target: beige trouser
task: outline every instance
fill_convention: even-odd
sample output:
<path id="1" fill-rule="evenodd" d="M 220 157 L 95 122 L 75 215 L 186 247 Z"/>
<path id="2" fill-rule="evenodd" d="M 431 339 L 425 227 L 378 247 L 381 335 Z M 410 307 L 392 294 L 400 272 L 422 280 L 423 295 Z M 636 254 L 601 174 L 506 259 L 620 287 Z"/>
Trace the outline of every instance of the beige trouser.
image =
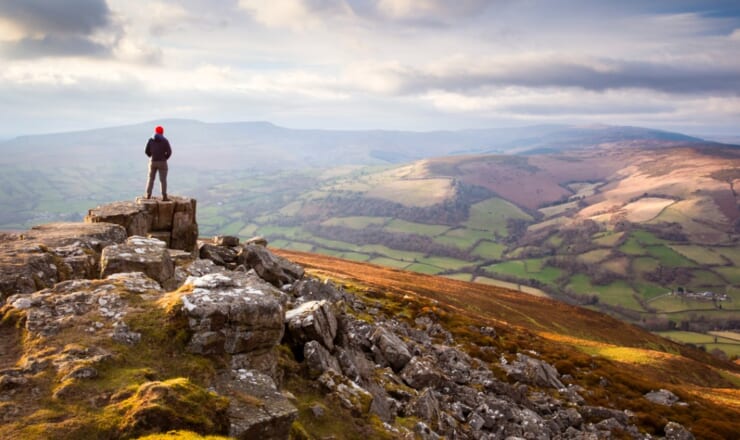
<path id="1" fill-rule="evenodd" d="M 149 168 L 148 181 L 146 189 L 146 195 L 151 197 L 155 176 L 159 171 L 159 177 L 161 188 L 162 197 L 167 195 L 167 178 L 168 168 L 167 161 L 150 161 Z"/>

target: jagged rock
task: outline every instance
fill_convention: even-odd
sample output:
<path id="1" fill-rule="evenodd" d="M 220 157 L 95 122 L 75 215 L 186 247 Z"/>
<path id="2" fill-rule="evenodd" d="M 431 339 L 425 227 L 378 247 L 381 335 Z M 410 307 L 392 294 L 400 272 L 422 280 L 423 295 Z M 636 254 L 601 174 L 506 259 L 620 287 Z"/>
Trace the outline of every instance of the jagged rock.
<path id="1" fill-rule="evenodd" d="M 293 293 L 301 302 L 326 300 L 332 303 L 335 303 L 343 299 L 344 296 L 340 290 L 336 288 L 332 282 L 322 282 L 314 278 L 307 278 L 296 282 L 292 290 Z"/>
<path id="2" fill-rule="evenodd" d="M 319 384 L 332 396 L 338 399 L 341 405 L 358 415 L 367 414 L 370 409 L 373 397 L 369 392 L 334 370 L 330 369 L 323 373 L 318 379 Z"/>
<path id="3" fill-rule="evenodd" d="M 694 440 L 694 435 L 683 426 L 675 422 L 669 422 L 664 426 L 665 438 L 667 440 Z"/>
<path id="4" fill-rule="evenodd" d="M 434 387 L 440 384 L 444 379 L 443 373 L 436 367 L 431 358 L 418 356 L 412 358 L 406 365 L 400 373 L 401 378 L 411 387 L 417 390 L 428 387 Z"/>
<path id="5" fill-rule="evenodd" d="M 241 440 L 261 439 L 270 440 L 284 440 L 288 438 L 291 425 L 298 415 L 298 411 L 283 394 L 279 392 L 273 380 L 268 376 L 255 371 L 243 369 L 224 373 L 218 378 L 215 387 L 218 393 L 229 398 L 229 404 L 227 412 L 229 423 L 229 436 Z"/>
<path id="6" fill-rule="evenodd" d="M 208 274 L 215 273 L 222 273 L 226 270 L 221 266 L 216 265 L 213 261 L 205 259 L 196 259 L 191 263 L 184 266 L 183 269 L 187 275 L 194 277 L 200 277 Z"/>
<path id="7" fill-rule="evenodd" d="M 405 412 L 406 414 L 418 417 L 426 422 L 426 423 L 433 428 L 438 426 L 440 410 L 440 405 L 438 399 L 434 396 L 434 392 L 430 388 L 426 388 L 417 396 L 410 401 L 406 408 Z"/>
<path id="8" fill-rule="evenodd" d="M 230 248 L 206 243 L 202 243 L 199 248 L 199 255 L 201 259 L 205 259 L 213 261 L 216 265 L 223 266 L 235 265 L 237 258 L 237 251 Z"/>
<path id="9" fill-rule="evenodd" d="M 303 352 L 304 357 L 309 374 L 312 378 L 316 378 L 328 370 L 332 370 L 339 373 L 341 372 L 341 368 L 337 359 L 332 356 L 330 352 L 323 347 L 318 341 L 309 341 L 304 345 Z"/>
<path id="10" fill-rule="evenodd" d="M 8 295 L 16 293 L 30 293 L 52 286 L 57 282 L 72 279 L 94 278 L 98 276 L 100 255 L 102 248 L 111 244 L 124 242 L 126 235 L 125 230 L 119 226 L 105 223 L 90 225 L 79 223 L 53 223 L 35 227 L 20 235 L 6 236 L 0 243 L 0 305 Z"/>
<path id="11" fill-rule="evenodd" d="M 376 358 L 376 362 L 380 364 L 388 363 L 393 370 L 397 372 L 403 369 L 411 359 L 411 355 L 405 344 L 400 338 L 384 327 L 378 327 L 369 339 L 373 342 L 372 351 Z"/>
<path id="12" fill-rule="evenodd" d="M 455 348 L 444 346 L 434 346 L 436 356 L 438 360 L 438 365 L 449 379 L 459 384 L 465 384 L 470 383 L 471 371 L 471 366 L 472 360 L 469 355 Z"/>
<path id="13" fill-rule="evenodd" d="M 274 254 L 262 246 L 248 244 L 243 246 L 239 252 L 237 260 L 237 264 L 241 264 L 248 268 L 253 268 L 261 278 L 278 287 L 282 287 L 283 285 L 290 284 L 303 277 L 304 271 L 302 267 L 283 258 Z"/>
<path id="14" fill-rule="evenodd" d="M 188 279 L 186 285 L 192 285 L 192 292 L 182 296 L 183 311 L 189 319 L 190 329 L 194 332 L 187 348 L 193 352 L 203 354 L 251 354 L 260 355 L 276 346 L 282 338 L 284 329 L 284 316 L 283 309 L 277 298 L 279 294 L 273 287 L 256 278 L 242 273 L 232 272 L 228 274 L 216 273 Z"/>
<path id="15" fill-rule="evenodd" d="M 439 440 L 441 437 L 437 434 L 428 426 L 423 422 L 420 421 L 415 424 L 414 428 L 414 432 L 423 440 Z"/>
<path id="16" fill-rule="evenodd" d="M 521 353 L 517 353 L 517 360 L 510 363 L 502 364 L 502 366 L 508 376 L 521 382 L 534 385 L 559 389 L 566 387 L 559 379 L 559 374 L 553 366 L 544 361 L 533 358 Z"/>
<path id="17" fill-rule="evenodd" d="M 678 402 L 679 398 L 675 394 L 668 390 L 660 389 L 661 390 L 648 392 L 644 396 L 646 399 L 654 403 L 666 406 L 672 406 Z"/>
<path id="18" fill-rule="evenodd" d="M 267 239 L 261 236 L 257 236 L 249 239 L 245 241 L 244 245 L 254 245 L 266 247 L 268 243 Z"/>
<path id="19" fill-rule="evenodd" d="M 166 243 L 169 239 L 169 247 L 186 251 L 191 253 L 196 249 L 198 233 L 196 218 L 196 200 L 188 198 L 175 196 L 170 196 L 170 201 L 165 201 L 139 198 L 135 201 L 116 202 L 91 209 L 84 219 L 85 223 L 112 223 L 124 227 L 128 236 L 146 236 L 150 235 L 155 238 L 162 238 Z"/>
<path id="20" fill-rule="evenodd" d="M 304 344 L 309 341 L 318 341 L 329 350 L 334 350 L 334 340 L 337 330 L 337 321 L 331 309 L 331 304 L 323 300 L 321 301 L 313 301 L 304 303 L 296 308 L 286 312 L 285 319 L 287 330 L 292 340 L 300 344 Z"/>
<path id="21" fill-rule="evenodd" d="M 215 236 L 213 239 L 213 244 L 224 247 L 234 247 L 239 245 L 239 237 L 233 236 Z"/>
<path id="22" fill-rule="evenodd" d="M 603 407 L 591 406 L 584 406 L 580 408 L 580 412 L 584 419 L 593 422 L 598 422 L 609 418 L 613 418 L 623 425 L 628 424 L 628 416 L 622 411 Z"/>
<path id="23" fill-rule="evenodd" d="M 174 277 L 174 265 L 167 250 L 165 243 L 159 240 L 145 238 L 138 236 L 134 236 L 127 239 L 125 244 L 112 245 L 104 248 L 101 258 L 101 278 L 117 273 L 132 272 L 142 272 L 153 279 L 164 285 Z"/>

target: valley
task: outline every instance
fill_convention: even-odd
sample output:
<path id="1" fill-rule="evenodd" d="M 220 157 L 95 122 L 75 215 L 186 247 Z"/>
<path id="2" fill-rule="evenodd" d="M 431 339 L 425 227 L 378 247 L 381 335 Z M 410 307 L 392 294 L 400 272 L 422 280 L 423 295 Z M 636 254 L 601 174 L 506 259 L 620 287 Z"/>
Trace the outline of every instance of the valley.
<path id="1" fill-rule="evenodd" d="M 740 155 L 737 148 L 687 139 L 632 138 L 614 135 L 589 134 L 527 144 L 538 154 L 485 153 L 449 155 L 397 164 L 372 160 L 280 170 L 278 159 L 253 162 L 246 151 L 238 162 L 223 162 L 219 169 L 195 166 L 188 146 L 171 174 L 170 187 L 199 199 L 198 218 L 202 235 L 266 236 L 273 248 L 318 253 L 338 258 L 513 289 L 528 294 L 554 298 L 604 312 L 667 336 L 731 358 L 740 355 L 738 338 L 709 335 L 711 331 L 737 330 L 740 299 L 740 254 L 738 247 L 740 217 L 736 191 L 740 184 Z M 145 165 L 129 159 L 94 165 L 85 162 L 57 167 L 1 164 L 0 230 L 22 230 L 37 223 L 80 219 L 88 207 L 116 199 L 132 199 L 141 193 Z M 512 140 L 507 148 L 517 151 Z"/>

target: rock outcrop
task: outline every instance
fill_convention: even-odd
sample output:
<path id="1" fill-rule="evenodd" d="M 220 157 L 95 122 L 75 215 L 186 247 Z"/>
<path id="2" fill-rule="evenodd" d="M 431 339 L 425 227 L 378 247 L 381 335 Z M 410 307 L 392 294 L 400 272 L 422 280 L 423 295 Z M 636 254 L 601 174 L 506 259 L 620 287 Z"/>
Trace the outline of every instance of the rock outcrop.
<path id="1" fill-rule="evenodd" d="M 112 223 L 124 227 L 128 236 L 141 236 L 155 238 L 165 242 L 169 248 L 182 250 L 193 253 L 197 248 L 198 228 L 196 218 L 196 200 L 184 197 L 171 196 L 169 201 L 139 198 L 134 201 L 117 202 L 100 206 L 90 210 L 84 219 L 85 223 Z"/>
<path id="2" fill-rule="evenodd" d="M 191 287 L 193 291 L 182 296 L 183 311 L 187 317 L 193 335 L 188 345 L 190 351 L 201 354 L 222 354 L 227 353 L 240 363 L 239 368 L 249 367 L 273 376 L 276 363 L 274 349 L 283 338 L 285 313 L 279 301 L 282 293 L 254 275 L 241 272 L 215 273 L 189 279 L 185 282 L 185 288 Z"/>
<path id="3" fill-rule="evenodd" d="M 57 282 L 74 279 L 97 278 L 100 273 L 99 265 L 101 252 L 106 246 L 123 242 L 126 238 L 126 231 L 118 225 L 105 223 L 93 224 L 71 223 L 54 223 L 35 227 L 22 234 L 7 234 L 0 238 L 0 306 L 8 295 L 16 293 L 30 293 L 53 286 Z"/>

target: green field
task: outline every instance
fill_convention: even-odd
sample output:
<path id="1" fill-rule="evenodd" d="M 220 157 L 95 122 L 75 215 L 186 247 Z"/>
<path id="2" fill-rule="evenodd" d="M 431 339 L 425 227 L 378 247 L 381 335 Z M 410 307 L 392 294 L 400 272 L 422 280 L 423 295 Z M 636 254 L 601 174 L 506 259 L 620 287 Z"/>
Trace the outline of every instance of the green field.
<path id="1" fill-rule="evenodd" d="M 432 237 L 441 235 L 450 229 L 448 226 L 423 224 L 419 223 L 414 223 L 402 220 L 395 219 L 388 222 L 384 229 L 389 232 L 393 232 L 411 234 L 427 235 Z"/>
<path id="2" fill-rule="evenodd" d="M 695 262 L 707 265 L 722 265 L 726 264 L 726 261 L 714 248 L 696 245 L 671 245 L 670 248 L 687 258 Z"/>
<path id="3" fill-rule="evenodd" d="M 552 284 L 563 275 L 563 271 L 555 267 L 543 266 L 544 260 L 540 259 L 529 259 L 525 260 L 517 260 L 500 263 L 482 267 L 483 269 L 493 274 L 497 274 L 512 275 L 524 280 L 533 279 L 548 284 Z"/>
<path id="4" fill-rule="evenodd" d="M 625 232 L 619 232 L 608 231 L 604 232 L 598 233 L 592 237 L 595 244 L 602 246 L 611 247 L 615 246 L 623 236 Z"/>
<path id="5" fill-rule="evenodd" d="M 491 198 L 471 206 L 468 220 L 465 224 L 468 228 L 487 231 L 503 236 L 507 235 L 507 223 L 509 219 L 518 219 L 531 221 L 532 217 L 513 204 L 500 198 Z"/>
<path id="6" fill-rule="evenodd" d="M 385 224 L 390 220 L 389 218 L 381 217 L 353 216 L 355 217 L 334 217 L 323 222 L 322 225 L 329 226 L 340 226 L 355 229 L 363 229 L 369 226 L 381 226 Z"/>
<path id="7" fill-rule="evenodd" d="M 715 268 L 714 270 L 721 275 L 730 283 L 734 285 L 740 285 L 740 267 L 734 266 L 723 267 Z"/>
<path id="8" fill-rule="evenodd" d="M 489 241 L 481 241 L 471 252 L 471 254 L 481 257 L 485 259 L 501 259 L 506 248 L 505 245 Z"/>
<path id="9" fill-rule="evenodd" d="M 667 331 L 663 332 L 655 332 L 659 335 L 678 342 L 689 343 L 695 345 L 701 345 L 705 347 L 708 352 L 714 349 L 719 349 L 723 351 L 729 356 L 740 356 L 740 341 L 719 336 L 709 334 L 681 331 Z"/>
<path id="10" fill-rule="evenodd" d="M 486 231 L 474 230 L 463 228 L 456 228 L 448 231 L 441 235 L 434 238 L 434 241 L 440 244 L 459 248 L 465 250 L 469 249 L 481 240 L 489 240 L 493 238 L 493 233 Z"/>
<path id="11" fill-rule="evenodd" d="M 440 257 L 428 257 L 420 259 L 419 258 L 419 262 L 428 265 L 433 266 L 445 270 L 458 270 L 464 267 L 472 266 L 476 264 L 475 262 L 460 260 L 452 258 Z"/>
<path id="12" fill-rule="evenodd" d="M 669 247 L 662 245 L 655 246 L 648 246 L 646 249 L 648 254 L 659 260 L 664 266 L 671 267 L 691 267 L 696 265 L 689 260 Z"/>
<path id="13" fill-rule="evenodd" d="M 401 261 L 385 257 L 372 258 L 374 259 L 369 260 L 370 263 L 383 266 L 400 269 L 406 268 L 410 263 L 406 261 Z"/>

